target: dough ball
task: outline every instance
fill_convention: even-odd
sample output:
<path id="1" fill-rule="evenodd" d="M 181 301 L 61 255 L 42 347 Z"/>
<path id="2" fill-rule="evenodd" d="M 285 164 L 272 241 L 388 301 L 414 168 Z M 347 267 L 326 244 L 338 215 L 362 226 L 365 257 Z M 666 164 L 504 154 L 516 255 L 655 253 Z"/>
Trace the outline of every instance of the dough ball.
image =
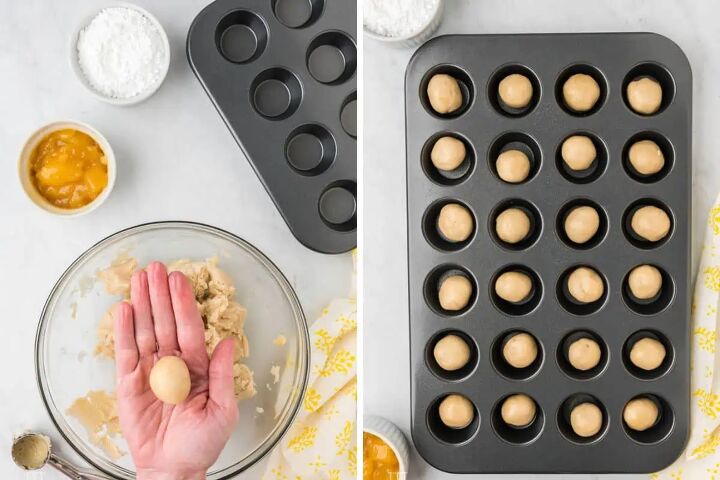
<path id="1" fill-rule="evenodd" d="M 438 229 L 444 238 L 450 242 L 461 242 L 469 238 L 474 229 L 474 223 L 472 215 L 468 209 L 460 204 L 451 203 L 442 207 L 438 216 L 437 225 Z"/>
<path id="2" fill-rule="evenodd" d="M 660 172 L 664 166 L 665 162 L 663 153 L 659 146 L 652 140 L 641 140 L 634 143 L 629 149 L 628 156 L 630 163 L 637 172 L 643 175 L 650 175 Z"/>
<path id="3" fill-rule="evenodd" d="M 561 149 L 561 156 L 566 165 L 573 171 L 582 171 L 590 168 L 597 157 L 597 151 L 595 146 L 590 137 L 582 135 L 573 135 L 564 140 Z"/>
<path id="4" fill-rule="evenodd" d="M 504 400 L 501 409 L 501 417 L 506 424 L 516 427 L 525 427 L 531 424 L 535 418 L 536 414 L 536 404 L 530 397 L 524 394 L 516 394 L 508 397 Z"/>
<path id="5" fill-rule="evenodd" d="M 521 208 L 508 208 L 499 214 L 496 220 L 496 232 L 500 240 L 512 244 L 518 243 L 527 237 L 530 232 L 531 224 L 529 216 Z"/>
<path id="6" fill-rule="evenodd" d="M 637 367 L 647 371 L 651 371 L 661 366 L 666 356 L 666 350 L 663 344 L 654 338 L 646 337 L 635 342 L 630 351 L 630 361 Z"/>
<path id="7" fill-rule="evenodd" d="M 566 234 L 571 241 L 578 244 L 582 244 L 592 239 L 598 231 L 600 223 L 600 218 L 598 213 L 593 207 L 587 206 L 579 206 L 572 209 L 565 218 L 564 227 Z"/>
<path id="8" fill-rule="evenodd" d="M 473 288 L 469 279 L 462 275 L 451 275 L 444 279 L 441 284 L 439 290 L 439 301 L 441 306 L 444 310 L 453 311 L 461 310 L 467 306 L 471 297 Z"/>
<path id="9" fill-rule="evenodd" d="M 599 364 L 601 357 L 601 350 L 599 345 L 595 340 L 588 338 L 581 338 L 573 342 L 572 342 L 568 350 L 568 361 L 576 370 L 586 371 L 595 367 Z"/>
<path id="10" fill-rule="evenodd" d="M 502 79 L 498 87 L 498 93 L 501 101 L 510 108 L 521 109 L 526 107 L 530 104 L 533 94 L 533 87 L 531 82 L 526 76 L 519 74 L 511 74 Z"/>
<path id="11" fill-rule="evenodd" d="M 538 349 L 536 341 L 530 334 L 524 333 L 517 333 L 508 338 L 503 347 L 503 357 L 508 364 L 515 368 L 525 368 L 529 366 L 536 360 L 538 353 Z"/>
<path id="12" fill-rule="evenodd" d="M 436 74 L 430 80 L 428 84 L 427 91 L 429 101 L 432 107 L 437 113 L 444 114 L 452 113 L 460 108 L 463 100 L 461 90 L 458 81 L 450 75 L 444 74 Z"/>
<path id="13" fill-rule="evenodd" d="M 506 182 L 511 183 L 520 183 L 527 179 L 529 175 L 531 166 L 530 160 L 526 154 L 519 150 L 507 150 L 499 154 L 496 163 L 496 169 L 499 177 Z"/>
<path id="14" fill-rule="evenodd" d="M 430 156 L 433 164 L 438 170 L 445 171 L 452 171 L 459 167 L 464 161 L 466 157 L 466 151 L 465 144 L 460 140 L 454 137 L 449 136 L 445 136 L 438 139 L 433 146 Z"/>
<path id="15" fill-rule="evenodd" d="M 495 285 L 495 293 L 501 298 L 509 302 L 516 303 L 523 301 L 530 295 L 533 287 L 533 283 L 531 277 L 524 273 L 515 271 L 503 272 L 496 280 Z"/>
<path id="16" fill-rule="evenodd" d="M 591 76 L 586 74 L 574 74 L 566 80 L 563 86 L 563 97 L 566 105 L 572 110 L 576 112 L 586 112 L 592 109 L 596 104 L 600 96 L 600 87 L 596 80 Z"/>
<path id="17" fill-rule="evenodd" d="M 160 358 L 155 364 L 151 370 L 149 378 L 150 387 L 157 398 L 166 403 L 174 405 L 180 404 L 188 397 L 191 387 L 190 373 L 186 364 L 182 358 L 170 355 Z"/>
<path id="18" fill-rule="evenodd" d="M 581 303 L 591 303 L 600 299 L 604 292 L 604 284 L 602 279 L 596 271 L 587 267 L 578 267 L 569 276 L 567 282 L 568 290 L 571 296 L 577 301 Z"/>
<path id="19" fill-rule="evenodd" d="M 661 106 L 663 93 L 662 88 L 659 82 L 653 78 L 649 77 L 640 77 L 630 82 L 627 87 L 627 99 L 632 109 L 636 112 L 645 115 L 650 115 L 656 113 Z"/>
<path id="20" fill-rule="evenodd" d="M 632 216 L 631 223 L 632 230 L 639 236 L 644 239 L 652 242 L 656 242 L 666 237 L 670 231 L 671 225 L 670 219 L 667 213 L 662 209 L 652 205 L 648 205 L 640 208 L 635 211 Z"/>
<path id="21" fill-rule="evenodd" d="M 662 287 L 662 275 L 658 268 L 651 265 L 641 265 L 634 268 L 631 272 L 628 279 L 628 285 L 631 292 L 634 297 L 641 300 L 647 300 L 656 296 L 660 291 Z"/>
<path id="22" fill-rule="evenodd" d="M 571 410 L 570 419 L 571 426 L 574 432 L 581 437 L 586 438 L 596 435 L 602 429 L 603 416 L 602 412 L 598 406 L 590 402 L 586 402 L 578 405 Z"/>
<path id="23" fill-rule="evenodd" d="M 626 404 L 623 411 L 623 418 L 627 426 L 631 429 L 637 431 L 644 431 L 654 426 L 658 419 L 660 413 L 657 404 L 648 398 L 641 397 L 633 399 Z"/>
<path id="24" fill-rule="evenodd" d="M 457 394 L 451 394 L 443 399 L 439 406 L 439 415 L 442 422 L 447 426 L 453 429 L 463 429 L 471 424 L 475 416 L 473 404 L 464 396 Z"/>
<path id="25" fill-rule="evenodd" d="M 434 357 L 438 365 L 446 371 L 456 371 L 466 366 L 470 358 L 470 348 L 464 339 L 457 335 L 449 334 L 438 341 L 435 346 L 433 352 Z"/>

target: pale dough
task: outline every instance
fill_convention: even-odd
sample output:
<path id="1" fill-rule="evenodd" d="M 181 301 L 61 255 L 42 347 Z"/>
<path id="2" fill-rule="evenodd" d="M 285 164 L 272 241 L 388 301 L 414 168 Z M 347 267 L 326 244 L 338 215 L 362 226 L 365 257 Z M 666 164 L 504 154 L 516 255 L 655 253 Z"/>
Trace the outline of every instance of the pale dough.
<path id="1" fill-rule="evenodd" d="M 103 449 L 108 456 L 115 460 L 119 459 L 123 454 L 114 442 L 113 439 L 121 433 L 115 395 L 101 390 L 89 391 L 86 396 L 76 399 L 66 412 L 77 419 L 87 432 L 91 442 Z"/>
<path id="2" fill-rule="evenodd" d="M 440 285 L 438 296 L 440 305 L 444 310 L 453 311 L 463 310 L 468 304 L 473 290 L 472 285 L 468 278 L 462 275 L 451 275 L 443 280 Z"/>
<path id="3" fill-rule="evenodd" d="M 591 303 L 600 299 L 604 293 L 604 284 L 599 274 L 593 269 L 586 267 L 578 267 L 572 272 L 568 278 L 567 285 L 570 295 L 576 300 L 581 303 Z"/>
<path id="4" fill-rule="evenodd" d="M 587 206 L 579 206 L 572 209 L 565 218 L 564 227 L 566 234 L 571 241 L 578 244 L 584 244 L 593 238 L 599 229 L 600 219 L 598 212 L 593 207 Z"/>
<path id="5" fill-rule="evenodd" d="M 562 92 L 565 104 L 572 110 L 578 112 L 586 112 L 592 109 L 596 104 L 600 96 L 600 87 L 597 82 L 592 76 L 585 74 L 574 74 L 564 83 Z"/>
<path id="6" fill-rule="evenodd" d="M 177 356 L 169 355 L 161 358 L 157 361 L 151 370 L 149 378 L 150 387 L 156 397 L 165 403 L 176 405 L 181 404 L 189 395 L 191 388 L 191 383 L 190 374 L 187 366 L 183 359 Z"/>
<path id="7" fill-rule="evenodd" d="M 582 171 L 590 168 L 597 156 L 597 151 L 592 139 L 584 135 L 573 135 L 564 140 L 561 149 L 561 155 L 566 165 L 573 171 Z"/>
<path id="8" fill-rule="evenodd" d="M 35 434 L 27 434 L 22 436 L 13 444 L 11 453 L 13 459 L 18 465 L 27 470 L 35 470 L 40 468 L 45 465 L 50 454 L 49 439 L 43 435 Z"/>
<path id="9" fill-rule="evenodd" d="M 464 241 L 468 239 L 474 230 L 474 223 L 472 215 L 468 209 L 462 205 L 455 203 L 451 203 L 442 207 L 438 216 L 437 225 L 438 229 L 442 235 L 447 241 L 455 243 Z"/>
<path id="10" fill-rule="evenodd" d="M 432 108 L 438 113 L 443 114 L 451 113 L 459 109 L 462 105 L 462 93 L 457 80 L 451 76 L 446 74 L 436 74 L 430 80 L 428 84 L 427 91 L 428 98 Z"/>
<path id="11" fill-rule="evenodd" d="M 643 431 L 647 430 L 655 425 L 659 417 L 659 410 L 655 402 L 648 398 L 644 397 L 639 397 L 629 401 L 624 408 L 623 413 L 623 419 L 629 428 L 636 431 Z"/>
<path id="12" fill-rule="evenodd" d="M 634 297 L 641 300 L 647 300 L 656 296 L 660 291 L 662 287 L 662 275 L 658 268 L 651 265 L 641 265 L 634 268 L 631 272 L 628 279 L 628 285 L 631 292 Z"/>
<path id="13" fill-rule="evenodd" d="M 511 366 L 519 369 L 528 367 L 536 360 L 538 353 L 538 348 L 535 339 L 530 335 L 524 332 L 515 334 L 508 338 L 503 347 L 503 356 L 507 363 Z"/>
<path id="14" fill-rule="evenodd" d="M 442 422 L 448 427 L 454 429 L 461 429 L 465 428 L 471 424 L 474 418 L 474 408 L 471 402 L 464 396 L 457 394 L 451 394 L 444 398 L 439 406 L 439 415 Z"/>
<path id="15" fill-rule="evenodd" d="M 653 78 L 649 77 L 640 77 L 630 82 L 627 87 L 627 98 L 631 108 L 636 112 L 645 115 L 650 115 L 656 113 L 659 109 L 661 105 L 663 96 L 662 88 L 659 82 Z"/>
<path id="16" fill-rule="evenodd" d="M 645 337 L 634 343 L 630 352 L 630 360 L 637 367 L 647 371 L 653 370 L 661 366 L 666 356 L 666 350 L 663 344 L 657 340 L 649 337 Z"/>
<path id="17" fill-rule="evenodd" d="M 601 350 L 599 345 L 595 340 L 584 337 L 572 342 L 568 350 L 568 360 L 575 369 L 582 371 L 586 371 L 596 367 L 599 363 L 601 358 Z"/>
<path id="18" fill-rule="evenodd" d="M 504 400 L 501 409 L 501 417 L 505 423 L 514 427 L 525 427 L 531 424 L 535 418 L 536 414 L 536 404 L 530 397 L 524 394 L 516 394 L 508 397 Z"/>
<path id="19" fill-rule="evenodd" d="M 671 222 L 667 213 L 662 209 L 652 205 L 648 205 L 640 208 L 635 211 L 632 216 L 631 223 L 632 230 L 639 236 L 649 241 L 654 242 L 660 241 L 668 235 L 671 227 Z"/>
<path id="20" fill-rule="evenodd" d="M 525 181 L 529 175 L 531 167 L 530 161 L 527 155 L 522 151 L 512 149 L 501 152 L 496 161 L 496 169 L 499 177 L 506 182 L 511 183 L 519 183 Z"/>
<path id="21" fill-rule="evenodd" d="M 449 334 L 444 337 L 437 342 L 433 350 L 433 354 L 436 361 L 441 368 L 447 371 L 456 371 L 466 366 L 470 358 L 470 349 L 466 341 L 457 335 Z"/>
<path id="22" fill-rule="evenodd" d="M 665 162 L 664 155 L 659 146 L 653 140 L 641 140 L 634 143 L 630 148 L 628 154 L 628 158 L 630 163 L 637 172 L 643 175 L 651 175 L 660 172 L 664 166 Z"/>
<path id="23" fill-rule="evenodd" d="M 570 420 L 571 426 L 574 432 L 581 437 L 586 438 L 596 435 L 602 429 L 603 416 L 602 412 L 598 406 L 590 402 L 586 402 L 580 404 L 573 408 L 570 415 Z"/>
<path id="24" fill-rule="evenodd" d="M 495 285 L 495 292 L 502 299 L 512 303 L 517 303 L 527 299 L 532 290 L 533 284 L 532 280 L 529 275 L 522 272 L 514 271 L 503 272 L 496 280 Z"/>
<path id="25" fill-rule="evenodd" d="M 435 142 L 431 151 L 430 157 L 433 164 L 438 170 L 445 171 L 451 171 L 456 169 L 465 161 L 466 155 L 466 148 L 464 142 L 452 136 L 445 136 L 440 138 Z"/>
<path id="26" fill-rule="evenodd" d="M 533 95 L 533 87 L 531 82 L 526 76 L 519 74 L 510 74 L 501 80 L 498 87 L 498 93 L 501 101 L 509 107 L 517 109 L 525 108 L 529 105 Z"/>
<path id="27" fill-rule="evenodd" d="M 495 222 L 496 232 L 500 240 L 512 244 L 518 243 L 527 237 L 530 232 L 531 224 L 529 216 L 521 208 L 508 208 L 498 215 Z"/>

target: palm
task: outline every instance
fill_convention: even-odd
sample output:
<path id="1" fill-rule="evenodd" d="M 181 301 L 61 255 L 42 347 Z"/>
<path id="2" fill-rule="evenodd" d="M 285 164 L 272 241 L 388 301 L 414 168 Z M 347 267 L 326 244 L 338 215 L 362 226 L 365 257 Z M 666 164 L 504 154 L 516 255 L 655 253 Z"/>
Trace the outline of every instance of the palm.
<path id="1" fill-rule="evenodd" d="M 116 356 L 118 368 L 118 404 L 121 424 L 140 477 L 142 472 L 179 472 L 186 476 L 205 471 L 217 458 L 237 422 L 237 408 L 234 398 L 232 371 L 233 341 L 229 340 L 219 343 L 210 361 L 205 350 L 203 325 L 187 280 L 179 273 L 172 273 L 169 280 L 163 265 L 153 262 L 146 271 L 133 276 L 131 292 L 132 306 L 125 304 L 119 308 L 116 323 Z M 157 360 L 165 355 L 178 355 L 185 361 L 190 371 L 192 387 L 190 394 L 184 402 L 176 406 L 164 403 L 156 398 L 149 385 L 149 373 Z"/>

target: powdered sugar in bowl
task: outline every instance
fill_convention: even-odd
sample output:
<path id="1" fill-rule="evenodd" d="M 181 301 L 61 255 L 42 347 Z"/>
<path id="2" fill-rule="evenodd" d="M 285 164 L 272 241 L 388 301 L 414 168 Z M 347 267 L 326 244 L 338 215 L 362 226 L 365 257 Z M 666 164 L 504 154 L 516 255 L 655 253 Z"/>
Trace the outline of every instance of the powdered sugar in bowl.
<path id="1" fill-rule="evenodd" d="M 168 38 L 162 26 L 154 16 L 140 7 L 124 2 L 114 2 L 88 15 L 80 24 L 71 38 L 70 58 L 72 67 L 83 86 L 93 95 L 103 101 L 116 105 L 132 105 L 142 102 L 156 92 L 166 77 L 170 62 L 170 50 Z"/>

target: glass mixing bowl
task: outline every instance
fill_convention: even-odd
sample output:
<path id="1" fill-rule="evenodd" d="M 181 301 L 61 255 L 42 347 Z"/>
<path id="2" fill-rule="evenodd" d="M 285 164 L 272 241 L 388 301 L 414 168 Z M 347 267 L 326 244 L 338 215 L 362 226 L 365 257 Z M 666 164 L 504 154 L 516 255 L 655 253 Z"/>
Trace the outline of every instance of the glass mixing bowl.
<path id="1" fill-rule="evenodd" d="M 37 379 L 43 400 L 51 418 L 63 436 L 81 456 L 96 468 L 117 479 L 135 479 L 133 462 L 128 454 L 116 461 L 89 440 L 89 435 L 78 421 L 65 413 L 73 401 L 91 390 L 103 389 L 112 393 L 115 389 L 114 362 L 93 355 L 98 323 L 104 314 L 120 298 L 107 294 L 97 278 L 97 272 L 108 267 L 116 259 L 128 255 L 135 257 L 142 266 L 155 259 L 167 262 L 177 259 L 205 260 L 217 255 L 220 267 L 234 279 L 237 291 L 236 298 L 248 311 L 245 330 L 250 342 L 250 355 L 246 363 L 255 373 L 257 396 L 239 402 L 241 420 L 218 460 L 208 473 L 208 478 L 216 480 L 229 478 L 255 464 L 278 443 L 297 413 L 306 387 L 310 352 L 307 324 L 300 304 L 291 286 L 275 265 L 256 248 L 234 235 L 210 226 L 184 222 L 163 222 L 142 225 L 123 230 L 103 240 L 81 255 L 64 273 L 54 287 L 42 312 L 35 345 Z M 128 452 L 124 439 L 116 436 L 116 442 L 123 452 Z M 272 341 L 283 334 L 288 342 L 280 347 Z M 273 367 L 280 366 L 279 379 Z"/>

